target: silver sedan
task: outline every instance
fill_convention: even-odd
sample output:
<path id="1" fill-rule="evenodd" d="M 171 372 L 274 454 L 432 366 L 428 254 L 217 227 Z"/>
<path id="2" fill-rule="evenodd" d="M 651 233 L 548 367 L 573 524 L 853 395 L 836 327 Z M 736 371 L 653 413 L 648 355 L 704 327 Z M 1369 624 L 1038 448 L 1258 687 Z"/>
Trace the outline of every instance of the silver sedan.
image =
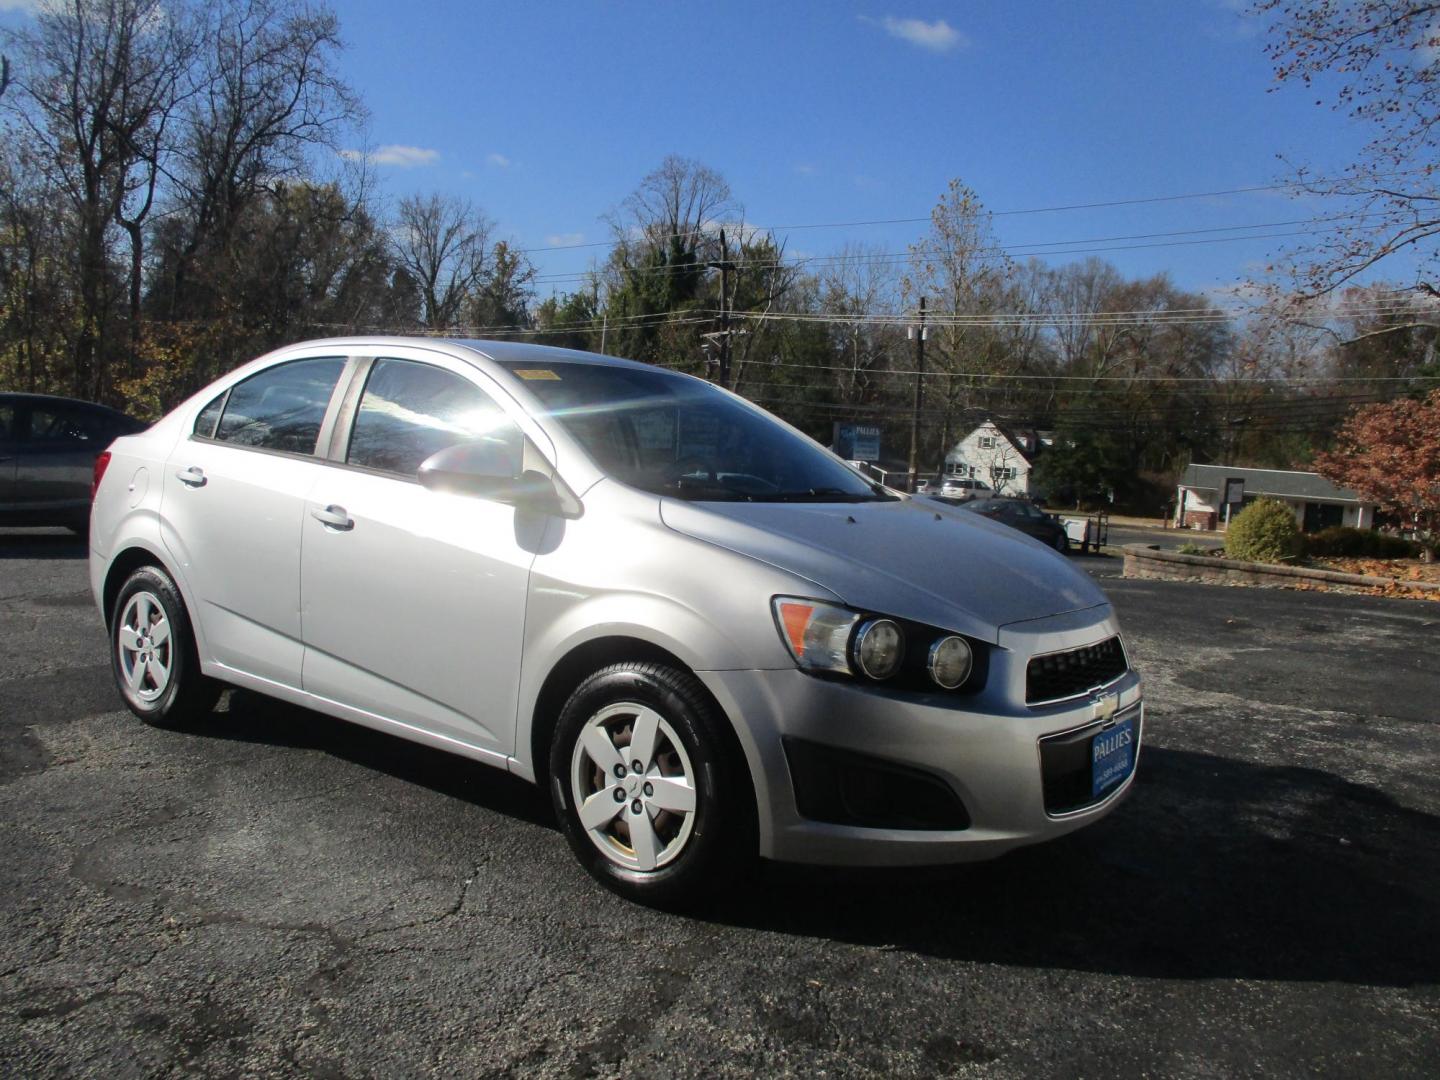
<path id="1" fill-rule="evenodd" d="M 507 343 L 359 337 L 308 343 L 270 353 L 214 383 L 144 433 L 119 439 L 97 463 L 89 564 L 120 694 L 140 718 L 163 727 L 201 723 L 226 685 L 245 688 L 471 758 L 549 787 L 562 829 L 582 865 L 613 890 L 650 904 L 681 904 L 758 856 L 810 863 L 893 865 L 975 860 L 1062 834 L 1104 816 L 1131 786 L 1142 732 L 1141 689 L 1105 595 L 1056 553 L 985 518 L 906 497 L 865 479 L 812 440 L 741 398 L 689 376 L 592 354 Z"/>

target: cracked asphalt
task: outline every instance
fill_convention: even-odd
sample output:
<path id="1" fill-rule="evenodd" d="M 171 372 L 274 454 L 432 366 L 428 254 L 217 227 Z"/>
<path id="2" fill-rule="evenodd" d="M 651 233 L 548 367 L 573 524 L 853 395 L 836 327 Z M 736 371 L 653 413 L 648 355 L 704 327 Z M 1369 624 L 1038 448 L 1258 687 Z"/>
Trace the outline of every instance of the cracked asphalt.
<path id="1" fill-rule="evenodd" d="M 485 768 L 243 693 L 230 694 L 206 725 L 184 734 L 148 730 L 123 709 L 109 679 L 103 633 L 87 592 L 83 546 L 63 534 L 0 531 L 0 1076 L 793 1076 L 1432 1075 L 1440 1055 L 1440 608 L 1421 602 L 1117 579 L 1118 560 L 1083 559 L 1111 593 L 1147 683 L 1147 739 L 1133 796 L 1104 823 L 1061 841 L 969 868 L 896 874 L 771 867 L 697 917 L 665 916 L 612 898 L 578 871 L 537 790 Z"/>

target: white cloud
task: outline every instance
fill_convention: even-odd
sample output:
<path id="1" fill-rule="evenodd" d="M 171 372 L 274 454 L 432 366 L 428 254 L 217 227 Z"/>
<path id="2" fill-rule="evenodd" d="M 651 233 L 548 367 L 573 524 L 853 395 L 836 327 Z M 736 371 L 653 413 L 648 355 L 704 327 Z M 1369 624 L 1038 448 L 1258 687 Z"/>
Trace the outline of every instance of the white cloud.
<path id="1" fill-rule="evenodd" d="M 505 155 L 498 153 L 491 153 L 487 155 L 486 161 L 491 165 L 503 169 L 509 168 L 513 162 Z"/>
<path id="2" fill-rule="evenodd" d="M 14 11 L 32 14 L 38 13 L 47 0 L 0 0 L 0 11 Z"/>
<path id="3" fill-rule="evenodd" d="M 437 150 L 397 144 L 386 144 L 368 152 L 353 150 L 340 150 L 341 156 L 351 160 L 365 160 L 372 164 L 408 168 L 431 166 L 439 161 L 441 153 Z"/>
<path id="4" fill-rule="evenodd" d="M 561 234 L 550 234 L 545 237 L 547 245 L 555 247 L 577 246 L 585 242 L 585 236 L 581 231 Z"/>
<path id="5" fill-rule="evenodd" d="M 818 171 L 815 165 L 808 163 L 799 163 L 794 166 L 793 171 L 797 174 L 805 176 L 815 175 Z"/>
<path id="6" fill-rule="evenodd" d="M 968 45 L 968 39 L 942 18 L 931 22 L 915 18 L 900 18 L 889 16 L 878 19 L 860 15 L 861 21 L 879 26 L 891 36 L 928 50 L 936 52 L 946 52 Z"/>

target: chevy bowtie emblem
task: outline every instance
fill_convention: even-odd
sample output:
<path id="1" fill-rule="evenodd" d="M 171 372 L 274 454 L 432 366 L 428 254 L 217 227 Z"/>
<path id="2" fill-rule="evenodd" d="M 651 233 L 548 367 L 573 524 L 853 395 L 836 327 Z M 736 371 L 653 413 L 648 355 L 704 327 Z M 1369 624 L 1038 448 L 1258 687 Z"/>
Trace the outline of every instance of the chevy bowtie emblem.
<path id="1" fill-rule="evenodd" d="M 1092 720 L 1108 721 L 1114 716 L 1118 706 L 1118 693 L 1103 693 L 1095 696 L 1092 700 Z"/>

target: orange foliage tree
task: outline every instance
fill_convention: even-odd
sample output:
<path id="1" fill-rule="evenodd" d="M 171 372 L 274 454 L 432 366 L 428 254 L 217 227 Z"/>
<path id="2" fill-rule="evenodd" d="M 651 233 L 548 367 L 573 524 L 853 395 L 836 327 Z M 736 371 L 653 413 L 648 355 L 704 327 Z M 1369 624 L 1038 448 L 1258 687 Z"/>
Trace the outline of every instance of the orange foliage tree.
<path id="1" fill-rule="evenodd" d="M 1351 414 L 1338 432 L 1334 448 L 1317 456 L 1314 467 L 1321 475 L 1339 485 L 1347 487 L 1397 513 L 1432 537 L 1440 517 L 1440 390 L 1434 390 L 1423 400 L 1404 399 L 1364 406 Z"/>

